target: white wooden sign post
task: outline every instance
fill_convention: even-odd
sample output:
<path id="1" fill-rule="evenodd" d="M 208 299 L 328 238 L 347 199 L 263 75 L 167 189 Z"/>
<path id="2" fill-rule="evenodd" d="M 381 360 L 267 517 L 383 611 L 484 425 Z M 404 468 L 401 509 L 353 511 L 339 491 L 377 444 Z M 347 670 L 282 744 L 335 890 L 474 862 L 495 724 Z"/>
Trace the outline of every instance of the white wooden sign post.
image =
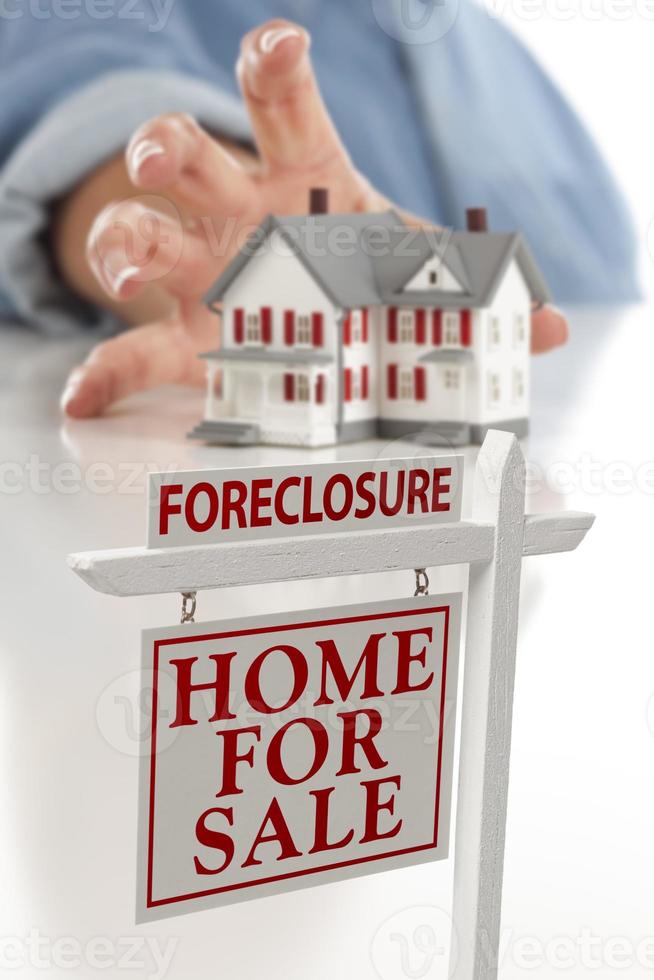
<path id="1" fill-rule="evenodd" d="M 157 475 L 150 486 L 147 547 L 70 555 L 69 565 L 92 588 L 112 595 L 131 596 L 237 586 L 269 582 L 461 564 L 470 566 L 456 822 L 453 919 L 458 933 L 458 958 L 451 974 L 458 980 L 494 980 L 497 969 L 521 561 L 526 556 L 574 550 L 594 521 L 590 514 L 524 515 L 524 461 L 518 442 L 509 433 L 490 431 L 477 459 L 472 518 L 460 520 L 462 465 L 459 456 L 409 460 Z M 336 867 L 361 865 L 360 843 L 370 839 L 375 813 L 390 821 L 367 860 L 378 870 L 413 862 L 397 855 L 423 849 L 420 821 L 428 804 L 416 793 L 434 759 L 418 745 L 399 753 L 391 730 L 373 747 L 374 697 L 423 690 L 440 703 L 456 698 L 443 666 L 444 638 L 456 643 L 456 629 L 426 625 L 425 617 L 447 608 L 457 620 L 458 597 L 424 597 L 382 608 L 347 607 L 337 619 L 326 622 L 334 636 L 324 640 L 326 624 L 318 612 L 280 615 L 261 623 L 248 619 L 247 640 L 237 624 L 200 624 L 181 637 L 191 655 L 163 654 L 159 665 L 178 672 L 167 714 L 180 709 L 179 671 L 201 663 L 204 656 L 238 662 L 241 675 L 229 678 L 228 690 L 248 683 L 247 674 L 254 669 L 260 715 L 280 711 L 277 729 L 256 717 L 250 741 L 235 748 L 237 736 L 231 736 L 234 766 L 245 779 L 263 756 L 274 759 L 267 775 L 277 774 L 275 787 L 253 777 L 265 817 L 270 793 L 283 783 L 271 823 L 248 827 L 249 843 L 223 838 L 207 816 L 201 828 L 205 840 L 222 840 L 224 847 L 212 850 L 230 864 L 239 847 L 241 871 L 231 866 L 223 888 L 207 888 L 209 905 L 229 900 L 229 888 L 280 890 L 258 856 L 258 843 L 288 834 L 286 851 L 293 849 L 306 885 L 345 876 Z M 358 754 L 387 780 L 383 791 L 350 759 L 348 770 L 341 754 L 339 775 L 351 778 L 352 792 L 376 793 L 373 817 L 356 839 L 344 831 L 340 840 L 318 844 L 314 826 L 306 850 L 291 836 L 300 790 L 326 809 L 332 789 L 310 781 L 328 768 L 332 747 L 321 715 L 303 726 L 312 731 L 314 755 L 298 748 L 282 755 L 280 728 L 303 727 L 281 713 L 291 704 L 279 672 L 269 674 L 277 706 L 266 706 L 259 672 L 263 659 L 251 636 L 278 631 L 264 653 L 282 650 L 294 666 L 290 677 L 307 685 L 310 658 L 301 657 L 303 639 L 322 650 L 339 648 L 340 629 L 358 637 L 360 661 L 344 662 L 333 678 L 358 678 L 370 665 L 369 633 L 360 626 L 388 616 L 394 624 L 388 634 L 380 627 L 374 643 L 400 642 L 397 616 L 421 616 L 422 646 L 404 645 L 404 657 L 414 674 L 404 673 L 404 687 L 381 667 L 374 679 L 379 690 L 359 691 L 370 726 L 353 737 Z M 144 793 L 152 793 L 152 771 L 141 779 L 143 835 L 150 838 L 149 856 L 142 850 L 140 876 L 145 894 L 148 885 L 188 901 L 188 855 L 177 843 L 178 827 L 203 814 L 201 794 L 185 816 L 166 794 L 166 781 L 176 772 L 207 771 L 212 746 L 229 738 L 208 738 L 189 713 L 183 735 L 158 773 L 163 825 L 145 821 Z M 452 728 L 441 711 L 440 740 L 445 752 L 443 792 L 435 820 L 447 829 Z M 419 816 L 405 825 L 391 819 L 394 806 L 401 807 L 401 778 Z M 184 627 L 145 638 L 145 644 L 178 644 Z M 342 847 L 343 860 L 319 863 L 316 852 Z M 209 721 L 221 717 L 239 725 L 237 710 L 221 716 L 214 702 Z M 448 853 L 443 835 L 430 845 L 436 858 Z M 150 906 L 138 918 L 172 914 L 163 901 L 163 911 Z M 403 756 L 419 758 L 415 770 L 401 773 Z M 235 808 L 217 815 L 229 823 L 237 812 Z M 398 837 L 398 847 L 388 848 L 391 831 Z M 337 820 L 349 815 L 335 803 Z M 167 854 L 167 842 L 173 839 L 175 853 Z M 285 800 L 291 816 L 280 817 Z M 198 788 L 189 781 L 188 800 Z M 216 689 L 205 680 L 198 688 Z M 234 795 L 246 789 L 233 783 Z M 396 669 L 401 654 L 394 648 Z M 220 646 L 228 635 L 231 647 Z"/>

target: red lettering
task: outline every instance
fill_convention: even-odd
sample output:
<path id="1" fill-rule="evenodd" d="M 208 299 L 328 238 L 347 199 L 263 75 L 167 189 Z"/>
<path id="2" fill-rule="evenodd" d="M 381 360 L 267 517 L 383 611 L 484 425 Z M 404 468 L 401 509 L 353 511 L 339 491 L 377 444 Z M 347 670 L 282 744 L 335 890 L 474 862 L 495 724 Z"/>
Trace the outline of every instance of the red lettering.
<path id="1" fill-rule="evenodd" d="M 200 482 L 192 487 L 188 494 L 185 504 L 185 516 L 187 523 L 191 530 L 198 532 L 203 532 L 212 527 L 218 514 L 219 504 L 219 500 L 217 491 L 214 485 L 206 482 Z M 207 495 L 209 502 L 209 506 L 207 516 L 204 521 L 200 521 L 196 518 L 195 511 L 195 504 L 198 496 L 203 493 Z"/>
<path id="2" fill-rule="evenodd" d="M 422 513 L 429 513 L 429 504 L 427 496 L 427 492 L 430 482 L 430 475 L 425 469 L 412 469 L 409 474 L 407 497 L 407 510 L 409 514 L 414 513 L 414 503 L 417 498 L 420 502 L 420 509 Z"/>
<path id="3" fill-rule="evenodd" d="M 283 711 L 290 707 L 299 697 L 305 688 L 308 677 L 308 667 L 302 652 L 293 646 L 281 645 L 264 650 L 252 663 L 247 671 L 245 681 L 245 694 L 252 708 L 263 713 L 271 714 Z M 277 651 L 285 654 L 291 665 L 293 672 L 293 687 L 288 699 L 285 703 L 278 706 L 271 706 L 264 699 L 261 691 L 260 678 L 261 669 L 268 656 Z"/>
<path id="4" fill-rule="evenodd" d="M 290 721 L 275 733 L 269 744 L 267 755 L 267 763 L 269 772 L 273 779 L 283 785 L 297 785 L 313 777 L 322 767 L 326 759 L 329 748 L 329 736 L 324 726 L 317 719 L 307 718 L 298 718 Z M 295 725 L 303 725 L 311 734 L 313 742 L 313 760 L 308 770 L 304 776 L 294 777 L 290 776 L 283 765 L 281 757 L 282 743 L 287 732 Z"/>
<path id="5" fill-rule="evenodd" d="M 329 800 L 335 786 L 322 789 L 310 791 L 309 795 L 315 797 L 314 843 L 308 853 L 312 854 L 319 852 L 341 848 L 349 844 L 355 834 L 351 828 L 338 842 L 329 843 L 328 838 L 329 814 Z"/>
<path id="6" fill-rule="evenodd" d="M 238 754 L 238 737 L 243 734 L 253 734 L 257 742 L 261 740 L 261 726 L 254 726 L 237 729 L 225 729 L 214 733 L 219 737 L 223 738 L 223 751 L 222 784 L 220 790 L 216 793 L 216 797 L 239 794 L 243 792 L 242 788 L 239 788 L 236 782 L 236 767 L 239 762 L 246 762 L 251 769 L 254 765 L 254 744 L 243 754 Z"/>
<path id="7" fill-rule="evenodd" d="M 272 522 L 272 516 L 262 516 L 260 512 L 262 507 L 270 507 L 272 502 L 272 495 L 262 496 L 262 491 L 272 488 L 273 483 L 272 479 L 252 480 L 252 488 L 250 514 L 250 527 L 256 527 L 271 526 Z"/>
<path id="8" fill-rule="evenodd" d="M 226 481 L 223 485 L 223 501 L 222 530 L 231 529 L 231 514 L 235 513 L 238 528 L 243 528 L 247 527 L 247 522 L 244 505 L 247 497 L 247 485 L 241 481 Z M 235 500 L 231 499 L 233 491 L 235 494 Z"/>
<path id="9" fill-rule="evenodd" d="M 380 787 L 386 784 L 394 785 L 399 792 L 401 785 L 400 775 L 386 778 L 360 782 L 366 793 L 365 816 L 365 828 L 363 837 L 359 840 L 361 844 L 396 836 L 402 825 L 401 819 L 389 830 L 383 833 L 378 830 L 378 814 L 382 811 L 388 811 L 392 816 L 394 812 L 395 796 L 393 792 L 386 801 L 380 801 L 379 794 Z"/>
<path id="10" fill-rule="evenodd" d="M 212 655 L 208 658 L 216 663 L 216 677 L 214 681 L 200 684 L 191 684 L 191 678 L 192 668 L 198 657 L 184 659 L 170 660 L 171 665 L 176 667 L 177 675 L 177 704 L 175 720 L 171 723 L 170 728 L 198 724 L 191 716 L 190 709 L 191 693 L 201 691 L 215 691 L 215 707 L 210 722 L 236 718 L 229 710 L 230 674 L 232 660 L 236 655 L 236 651 L 228 653 Z"/>
<path id="11" fill-rule="evenodd" d="M 335 642 L 331 639 L 316 641 L 316 645 L 320 648 L 322 655 L 321 688 L 319 697 L 314 706 L 334 703 L 333 699 L 328 697 L 326 689 L 328 667 L 336 686 L 340 700 L 345 701 L 351 693 L 355 680 L 362 666 L 364 667 L 364 685 L 361 699 L 384 696 L 377 684 L 377 677 L 380 640 L 386 637 L 387 633 L 376 633 L 371 635 L 366 642 L 364 649 L 351 675 L 348 676 Z"/>
<path id="12" fill-rule="evenodd" d="M 358 507 L 354 513 L 355 518 L 360 519 L 364 519 L 370 517 L 374 512 L 376 504 L 376 500 L 374 494 L 371 490 L 367 489 L 366 484 L 374 482 L 376 475 L 372 472 L 368 471 L 359 475 L 356 481 L 356 490 L 358 497 L 366 502 L 366 507 Z"/>
<path id="13" fill-rule="evenodd" d="M 441 483 L 441 479 L 451 476 L 451 468 L 444 468 L 440 469 L 435 469 L 433 473 L 432 498 L 431 512 L 446 511 L 450 511 L 450 501 L 440 501 L 441 495 L 448 494 L 451 488 L 450 484 L 445 484 Z"/>
<path id="14" fill-rule="evenodd" d="M 432 642 L 433 629 L 430 627 L 394 632 L 393 634 L 398 640 L 398 659 L 397 682 L 396 686 L 391 693 L 394 695 L 414 691 L 424 690 L 430 686 L 434 676 L 432 671 L 422 683 L 411 685 L 410 680 L 410 672 L 412 663 L 417 662 L 424 668 L 426 664 L 426 645 L 420 651 L 414 654 L 411 651 L 411 641 L 414 636 L 426 636 L 429 642 Z"/>
<path id="15" fill-rule="evenodd" d="M 353 489 L 351 481 L 345 474 L 335 474 L 329 478 L 325 486 L 323 498 L 323 505 L 325 513 L 328 519 L 332 521 L 339 521 L 344 519 L 349 513 L 351 509 L 353 500 Z M 334 489 L 339 484 L 343 486 L 344 494 L 344 501 L 341 510 L 336 510 L 333 505 L 332 497 Z"/>
<path id="16" fill-rule="evenodd" d="M 299 515 L 289 515 L 284 508 L 284 496 L 289 487 L 294 486 L 300 487 L 301 481 L 299 477 L 286 477 L 279 485 L 276 491 L 274 501 L 274 507 L 275 515 L 282 524 L 289 525 L 299 524 Z"/>
<path id="17" fill-rule="evenodd" d="M 338 776 L 360 772 L 359 768 L 355 764 L 355 749 L 358 744 L 361 748 L 370 767 L 374 769 L 381 769 L 389 763 L 382 758 L 374 744 L 374 739 L 381 729 L 382 725 L 382 718 L 380 712 L 376 709 L 361 709 L 337 714 L 343 720 L 343 736 L 341 766 L 336 775 Z M 365 716 L 369 721 L 368 730 L 362 735 L 356 735 L 357 720 L 358 716 Z"/>
<path id="18" fill-rule="evenodd" d="M 160 486 L 159 523 L 159 535 L 167 535 L 169 530 L 169 517 L 173 515 L 177 515 L 181 514 L 181 504 L 173 504 L 169 501 L 171 496 L 181 494 L 184 487 L 180 484 L 170 484 Z"/>
<path id="19" fill-rule="evenodd" d="M 313 481 L 311 476 L 304 478 L 303 497 L 303 510 L 302 519 L 304 523 L 322 522 L 323 518 L 322 512 L 311 512 L 311 497 Z"/>
<path id="20" fill-rule="evenodd" d="M 222 864 L 216 868 L 208 869 L 201 863 L 198 857 L 194 856 L 195 870 L 197 874 L 208 875 L 215 875 L 224 870 L 231 862 L 234 852 L 234 843 L 229 835 L 218 831 L 212 830 L 206 826 L 207 818 L 212 814 L 217 813 L 225 817 L 229 826 L 233 826 L 233 811 L 231 807 L 225 809 L 221 808 L 212 808 L 205 811 L 199 818 L 196 824 L 196 837 L 199 843 L 210 848 L 223 851 L 225 858 Z"/>
<path id="21" fill-rule="evenodd" d="M 401 508 L 403 500 L 405 480 L 405 471 L 400 469 L 397 473 L 397 488 L 396 499 L 392 506 L 388 504 L 388 471 L 382 471 L 380 478 L 380 510 L 384 516 L 395 516 Z"/>
<path id="22" fill-rule="evenodd" d="M 276 860 L 280 861 L 293 857 L 301 857 L 301 852 L 296 848 L 277 799 L 274 797 L 269 806 L 248 856 L 242 866 L 243 868 L 263 863 L 255 858 L 256 849 L 263 843 L 277 841 L 280 846 L 280 852 Z M 264 831 L 269 820 L 273 830 L 272 834 L 265 835 Z"/>

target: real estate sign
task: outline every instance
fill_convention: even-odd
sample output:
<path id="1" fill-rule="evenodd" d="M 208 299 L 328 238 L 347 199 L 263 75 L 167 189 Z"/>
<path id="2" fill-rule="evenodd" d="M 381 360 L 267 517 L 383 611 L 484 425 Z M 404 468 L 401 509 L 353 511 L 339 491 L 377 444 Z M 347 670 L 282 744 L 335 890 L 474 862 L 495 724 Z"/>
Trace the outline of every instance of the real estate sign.
<path id="1" fill-rule="evenodd" d="M 448 850 L 460 617 L 460 595 L 454 594 L 290 613 L 145 631 L 143 635 L 144 676 L 152 689 L 151 736 L 147 754 L 141 759 L 138 921 L 144 921 L 446 857 Z"/>
<path id="2" fill-rule="evenodd" d="M 219 469 L 150 474 L 148 490 L 148 524 L 147 547 L 154 548 L 182 546 L 300 535 L 397 527 L 418 522 L 450 522 L 460 520 L 463 476 L 463 456 L 421 455 L 413 458 L 336 462 L 309 465 L 251 467 L 232 470 Z"/>

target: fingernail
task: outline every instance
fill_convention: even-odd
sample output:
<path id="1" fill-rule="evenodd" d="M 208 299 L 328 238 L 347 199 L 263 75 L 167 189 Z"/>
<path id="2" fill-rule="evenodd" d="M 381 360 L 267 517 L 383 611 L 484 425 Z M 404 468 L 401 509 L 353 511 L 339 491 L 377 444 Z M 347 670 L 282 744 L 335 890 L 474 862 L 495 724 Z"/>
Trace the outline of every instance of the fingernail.
<path id="1" fill-rule="evenodd" d="M 137 175 L 147 159 L 157 156 L 165 155 L 166 151 L 164 145 L 152 140 L 146 139 L 137 143 L 130 152 L 130 167 Z"/>
<path id="2" fill-rule="evenodd" d="M 265 31 L 261 36 L 259 40 L 259 48 L 265 54 L 271 53 L 283 40 L 292 37 L 300 38 L 302 35 L 298 29 L 291 27 L 283 27 Z"/>
<path id="3" fill-rule="evenodd" d="M 107 281 L 112 292 L 119 297 L 125 284 L 138 276 L 141 271 L 139 267 L 134 265 L 126 266 L 115 273 L 105 264 L 105 270 Z"/>
<path id="4" fill-rule="evenodd" d="M 67 411 L 79 392 L 79 381 L 68 382 L 62 393 L 60 400 L 60 407 L 63 411 Z"/>

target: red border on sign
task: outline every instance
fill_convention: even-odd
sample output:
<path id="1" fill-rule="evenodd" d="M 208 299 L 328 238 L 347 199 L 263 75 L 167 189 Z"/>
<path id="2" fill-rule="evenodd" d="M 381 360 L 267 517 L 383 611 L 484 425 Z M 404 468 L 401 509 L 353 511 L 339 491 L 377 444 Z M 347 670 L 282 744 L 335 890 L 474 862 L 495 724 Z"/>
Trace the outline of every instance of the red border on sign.
<path id="1" fill-rule="evenodd" d="M 314 621 L 300 624 L 282 624 L 275 626 L 183 637 L 177 637 L 154 641 L 152 715 L 148 831 L 147 886 L 146 907 L 151 908 L 240 889 L 322 872 L 435 848 L 438 843 L 438 834 L 445 704 L 450 609 L 450 605 L 427 608 Z M 439 733 L 437 753 L 437 768 L 433 840 L 425 844 L 312 868 L 307 868 L 254 880 L 156 900 L 152 897 L 154 849 L 154 820 L 156 761 L 156 727 L 158 711 L 158 684 L 159 650 L 161 646 L 227 638 L 311 627 L 338 625 L 350 622 L 361 622 L 416 615 L 427 613 L 445 613 L 439 716 Z"/>

